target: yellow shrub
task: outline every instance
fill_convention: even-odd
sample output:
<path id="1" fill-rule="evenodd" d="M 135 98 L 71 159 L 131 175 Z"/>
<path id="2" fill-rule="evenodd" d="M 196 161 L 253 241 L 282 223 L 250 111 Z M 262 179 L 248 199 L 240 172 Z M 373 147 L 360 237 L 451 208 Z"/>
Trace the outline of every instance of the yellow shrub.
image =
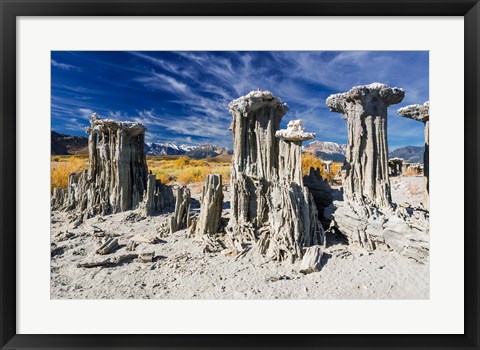
<path id="1" fill-rule="evenodd" d="M 320 169 L 320 173 L 323 179 L 329 182 L 335 177 L 343 165 L 343 162 L 332 162 L 330 166 L 330 172 L 327 172 L 324 168 L 323 163 L 323 159 L 315 157 L 312 153 L 307 153 L 302 154 L 302 172 L 304 176 L 309 174 L 310 168 L 312 167 L 315 169 Z"/>
<path id="2" fill-rule="evenodd" d="M 73 173 L 77 173 L 84 170 L 88 168 L 88 159 L 75 157 L 76 156 L 68 157 L 60 157 L 56 156 L 52 157 L 51 164 L 51 192 L 56 187 L 62 188 L 66 188 L 68 184 L 68 179 L 69 175 Z"/>
<path id="3" fill-rule="evenodd" d="M 303 175 L 308 175 L 311 167 L 320 169 L 321 173 L 323 172 L 323 163 L 321 159 L 316 157 L 311 153 L 306 152 L 302 156 L 302 171 Z"/>
<path id="4" fill-rule="evenodd" d="M 418 170 L 413 167 L 409 167 L 408 170 L 407 168 L 403 174 L 405 176 L 414 176 L 421 175 L 422 173 L 422 172 Z"/>
<path id="5" fill-rule="evenodd" d="M 332 162 L 331 167 L 331 172 L 333 175 L 334 176 L 338 174 L 338 173 L 341 169 L 343 165 L 343 162 Z"/>
<path id="6" fill-rule="evenodd" d="M 207 166 L 209 165 L 208 161 L 207 161 L 203 159 L 195 160 L 196 159 L 191 159 L 189 162 L 190 165 L 193 166 L 198 167 L 203 166 Z"/>
<path id="7" fill-rule="evenodd" d="M 211 162 L 205 159 L 197 160 L 182 156 L 161 156 L 163 157 L 147 156 L 147 162 L 148 170 L 152 172 L 160 182 L 171 185 L 177 181 L 183 185 L 198 182 L 204 182 L 207 174 L 222 174 L 222 184 L 228 184 L 230 180 L 230 162 L 221 162 L 217 161 Z M 68 178 L 71 173 L 77 173 L 88 168 L 88 158 L 73 156 L 51 156 L 51 190 L 56 187 L 62 188 L 66 188 L 68 184 Z"/>
<path id="8" fill-rule="evenodd" d="M 228 161 L 223 162 L 218 159 L 192 159 L 185 156 L 179 156 L 175 157 L 167 156 L 158 156 L 160 157 L 148 156 L 147 161 L 148 169 L 163 183 L 171 185 L 176 182 L 178 182 L 183 185 L 199 182 L 203 182 L 208 174 L 222 174 L 222 183 L 225 184 L 229 183 L 230 179 L 230 162 Z"/>
<path id="9" fill-rule="evenodd" d="M 188 185 L 186 184 L 197 182 L 201 182 L 205 181 L 206 175 L 210 173 L 209 171 L 209 167 L 190 167 L 186 169 L 185 169 L 178 175 L 177 180 L 179 182 L 183 185 Z"/>
<path id="10" fill-rule="evenodd" d="M 225 166 L 226 165 L 223 166 L 213 167 L 210 173 L 213 174 L 218 174 L 222 176 L 222 184 L 224 184 L 225 185 L 230 183 L 230 167 L 229 165 Z"/>
<path id="11" fill-rule="evenodd" d="M 190 163 L 190 159 L 186 157 L 180 157 L 172 162 L 177 168 L 182 168 Z"/>
<path id="12" fill-rule="evenodd" d="M 148 170 L 155 174 L 156 178 L 164 184 L 171 185 L 176 182 L 185 185 L 192 183 L 203 182 L 208 174 L 218 174 L 222 175 L 222 184 L 229 184 L 230 180 L 230 171 L 231 165 L 230 161 L 220 161 L 220 159 L 214 159 L 210 160 L 206 159 L 195 160 L 184 156 L 147 156 L 147 162 Z M 51 161 L 51 191 L 55 187 L 65 188 L 68 184 L 68 176 L 72 173 L 77 173 L 88 168 L 88 158 L 75 156 L 52 156 Z M 329 174 L 323 169 L 322 160 L 310 153 L 302 154 L 302 168 L 303 174 L 308 174 L 310 167 L 319 168 L 324 179 L 329 180 L 335 176 L 343 163 L 331 163 L 331 173 Z"/>

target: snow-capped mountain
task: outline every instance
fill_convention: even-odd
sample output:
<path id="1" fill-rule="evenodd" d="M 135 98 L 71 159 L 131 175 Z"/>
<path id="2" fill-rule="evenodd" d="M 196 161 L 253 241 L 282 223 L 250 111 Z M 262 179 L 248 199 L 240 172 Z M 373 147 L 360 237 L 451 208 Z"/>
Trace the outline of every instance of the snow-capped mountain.
<path id="1" fill-rule="evenodd" d="M 157 143 L 151 142 L 145 144 L 145 148 L 147 155 L 165 156 L 166 155 L 182 155 L 196 148 L 195 146 L 186 145 L 182 144 L 183 145 L 177 145 L 173 143 Z"/>
<path id="2" fill-rule="evenodd" d="M 193 150 L 197 148 L 197 146 L 182 144 L 178 146 L 180 149 L 186 152 L 192 151 Z"/>
<path id="3" fill-rule="evenodd" d="M 179 145 L 172 143 L 150 142 L 152 143 L 146 143 L 145 147 L 147 155 L 163 156 L 168 155 L 184 155 L 188 156 L 192 158 L 199 159 L 218 156 L 219 155 L 225 155 L 232 154 L 232 150 L 226 147 L 224 147 L 208 144 L 197 146 L 183 144 Z"/>
<path id="4" fill-rule="evenodd" d="M 335 142 L 321 141 L 314 141 L 304 146 L 302 151 L 311 153 L 318 157 L 322 158 L 324 160 L 330 160 L 338 162 L 342 162 L 345 161 L 345 153 L 347 145 L 343 144 L 333 143 Z"/>

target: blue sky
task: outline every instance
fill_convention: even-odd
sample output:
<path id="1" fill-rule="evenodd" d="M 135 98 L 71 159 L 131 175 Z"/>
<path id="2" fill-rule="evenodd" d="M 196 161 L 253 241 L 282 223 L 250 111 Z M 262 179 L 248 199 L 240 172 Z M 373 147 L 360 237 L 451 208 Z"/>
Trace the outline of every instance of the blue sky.
<path id="1" fill-rule="evenodd" d="M 379 82 L 406 89 L 406 94 L 402 103 L 389 107 L 388 124 L 388 140 L 390 150 L 407 145 L 420 146 L 424 143 L 423 124 L 397 116 L 397 109 L 409 104 L 425 102 L 428 98 L 429 85 L 428 52 L 420 51 L 228 51 L 205 52 L 201 51 L 181 52 L 158 51 L 154 52 L 140 51 L 135 52 L 115 51 L 52 51 L 51 56 L 51 102 L 52 130 L 71 135 L 85 135 L 84 127 L 89 125 L 89 117 L 94 110 L 100 117 L 141 122 L 147 127 L 146 141 L 173 142 L 179 144 L 196 144 L 211 143 L 224 146 L 232 146 L 232 136 L 228 128 L 232 119 L 226 107 L 230 101 L 258 88 L 268 90 L 288 104 L 290 109 L 282 121 L 282 128 L 292 119 L 303 119 L 307 131 L 317 132 L 317 140 L 347 143 L 347 126 L 340 114 L 330 112 L 324 102 L 330 94 L 347 91 L 353 86 Z"/>

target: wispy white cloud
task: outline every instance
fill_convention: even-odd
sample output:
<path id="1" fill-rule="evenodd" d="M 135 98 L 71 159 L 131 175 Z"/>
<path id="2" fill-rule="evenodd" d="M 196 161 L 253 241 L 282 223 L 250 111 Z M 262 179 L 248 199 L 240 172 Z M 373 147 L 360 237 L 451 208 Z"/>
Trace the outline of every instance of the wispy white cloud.
<path id="1" fill-rule="evenodd" d="M 52 98 L 52 113 L 83 119 L 80 109 L 95 111 L 106 116 L 120 120 L 134 120 L 146 124 L 148 140 L 191 143 L 206 142 L 231 144 L 231 133 L 227 130 L 231 120 L 227 107 L 230 101 L 258 88 L 267 89 L 290 105 L 290 110 L 284 118 L 283 126 L 288 120 L 302 118 L 309 131 L 317 132 L 317 139 L 346 142 L 346 124 L 337 113 L 331 113 L 325 105 L 325 100 L 329 94 L 346 91 L 353 86 L 378 81 L 405 88 L 407 92 L 405 99 L 402 103 L 389 109 L 389 138 L 397 143 L 410 143 L 423 138 L 423 132 L 416 126 L 411 126 L 403 120 L 391 121 L 396 115 L 396 109 L 407 104 L 424 102 L 428 97 L 428 81 L 425 77 L 425 64 L 418 64 L 410 58 L 386 52 L 357 51 L 325 52 L 180 52 L 157 53 L 140 51 L 123 53 L 121 59 L 110 61 L 101 55 L 88 56 L 83 62 L 99 67 L 97 76 L 92 75 L 102 87 L 103 91 L 92 92 L 99 85 L 91 85 L 90 91 L 82 92 L 83 86 L 72 85 L 71 90 L 63 89 L 65 93 Z M 123 100 L 117 99 L 115 105 L 106 102 L 115 98 L 119 93 Z M 82 53 L 74 53 L 75 59 L 83 58 Z M 81 96 L 88 96 L 90 100 L 82 100 Z M 104 72 L 110 72 L 109 78 L 104 76 Z M 122 79 L 111 79 L 112 74 Z M 105 84 L 112 88 L 105 89 Z"/>
<path id="2" fill-rule="evenodd" d="M 190 61 L 188 74 L 180 69 L 181 64 L 159 60 L 143 55 L 139 56 L 174 74 L 185 83 L 169 80 L 164 75 L 158 76 L 154 73 L 152 78 L 147 80 L 151 87 L 181 92 L 187 98 L 179 102 L 194 112 L 216 118 L 216 122 L 224 126 L 229 124 L 231 118 L 225 108 L 229 101 L 256 88 L 270 89 L 274 94 L 281 97 L 293 107 L 284 119 L 301 118 L 323 140 L 330 139 L 339 142 L 346 142 L 346 124 L 337 114 L 333 114 L 325 107 L 325 100 L 328 95 L 324 90 L 313 86 L 324 86 L 340 92 L 349 90 L 352 86 L 377 81 L 394 80 L 403 63 L 391 55 L 365 51 L 345 51 L 336 53 L 326 52 L 271 52 L 270 63 L 284 74 L 269 72 L 268 67 L 259 64 L 252 53 L 231 53 L 231 57 L 221 57 L 212 53 L 196 52 L 177 52 L 176 54 Z M 425 87 L 414 78 L 407 88 L 406 103 L 420 98 Z M 201 120 L 194 116 L 188 116 L 183 119 L 187 121 L 185 125 L 177 120 L 178 127 L 169 127 L 176 131 L 189 130 L 189 126 L 195 126 L 196 134 L 202 133 Z M 418 130 L 414 129 L 401 133 L 394 129 L 390 134 L 395 138 L 400 137 L 404 139 L 417 136 Z M 220 98 L 204 98 L 205 91 Z M 214 77 L 215 84 L 208 82 L 207 76 Z M 199 71 L 203 74 L 194 74 Z"/>
<path id="3" fill-rule="evenodd" d="M 143 110 L 138 112 L 138 115 L 132 118 L 135 121 L 144 124 L 152 133 L 156 134 L 157 137 L 149 137 L 154 139 L 158 139 L 158 134 L 170 135 L 162 138 L 165 140 L 167 139 L 184 140 L 181 142 L 186 143 L 194 137 L 201 140 L 207 141 L 214 139 L 218 141 L 220 145 L 225 145 L 231 142 L 231 134 L 227 127 L 222 123 L 217 123 L 216 117 L 194 116 L 190 115 L 181 117 L 170 115 L 159 116 L 152 110 Z"/>
<path id="4" fill-rule="evenodd" d="M 79 71 L 81 70 L 80 67 L 75 66 L 70 64 L 62 63 L 55 60 L 51 59 L 51 66 L 62 70 L 68 70 L 66 71 L 73 70 Z"/>
<path id="5" fill-rule="evenodd" d="M 177 92 L 184 94 L 188 93 L 189 90 L 188 85 L 172 77 L 161 73 L 151 72 L 150 76 L 146 76 L 135 79 L 144 85 L 144 86 L 155 89 L 162 90 Z"/>
<path id="6" fill-rule="evenodd" d="M 78 111 L 83 119 L 85 119 L 89 120 L 92 115 L 95 112 L 91 109 L 87 108 L 80 108 Z"/>

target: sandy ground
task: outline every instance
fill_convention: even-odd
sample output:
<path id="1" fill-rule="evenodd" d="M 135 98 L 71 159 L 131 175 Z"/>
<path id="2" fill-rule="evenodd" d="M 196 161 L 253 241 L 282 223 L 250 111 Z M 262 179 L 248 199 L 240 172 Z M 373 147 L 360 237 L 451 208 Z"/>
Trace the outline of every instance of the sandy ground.
<path id="1" fill-rule="evenodd" d="M 407 259 L 392 251 L 377 251 L 369 253 L 360 248 L 348 245 L 338 236 L 328 235 L 322 271 L 306 275 L 298 273 L 299 264 L 267 262 L 250 252 L 240 259 L 218 253 L 204 253 L 202 243 L 186 237 L 186 230 L 179 231 L 154 243 L 147 243 L 148 240 L 158 236 L 156 228 L 167 214 L 150 217 L 140 221 L 125 220 L 132 212 L 92 218 L 74 229 L 69 221 L 67 213 L 53 212 L 51 237 L 59 252 L 51 259 L 51 298 L 56 299 L 234 299 L 429 299 L 429 265 L 423 265 Z M 403 201 L 417 206 L 422 199 L 423 177 L 400 177 L 391 179 L 394 201 Z M 103 259 L 130 253 L 126 251 L 126 245 L 131 239 L 141 241 L 133 253 L 155 252 L 155 261 L 144 263 L 136 259 L 110 267 L 77 267 L 78 263 Z M 93 226 L 104 230 L 106 234 L 117 236 L 121 247 L 112 254 L 102 256 L 95 253 L 103 239 L 93 235 Z M 226 204 L 224 212 L 229 213 Z"/>
<path id="2" fill-rule="evenodd" d="M 423 176 L 409 176 L 407 177 L 401 176 L 399 177 L 390 177 L 390 181 L 392 190 L 392 201 L 395 203 L 404 204 L 406 203 L 414 207 L 422 207 L 424 184 L 424 180 Z"/>

